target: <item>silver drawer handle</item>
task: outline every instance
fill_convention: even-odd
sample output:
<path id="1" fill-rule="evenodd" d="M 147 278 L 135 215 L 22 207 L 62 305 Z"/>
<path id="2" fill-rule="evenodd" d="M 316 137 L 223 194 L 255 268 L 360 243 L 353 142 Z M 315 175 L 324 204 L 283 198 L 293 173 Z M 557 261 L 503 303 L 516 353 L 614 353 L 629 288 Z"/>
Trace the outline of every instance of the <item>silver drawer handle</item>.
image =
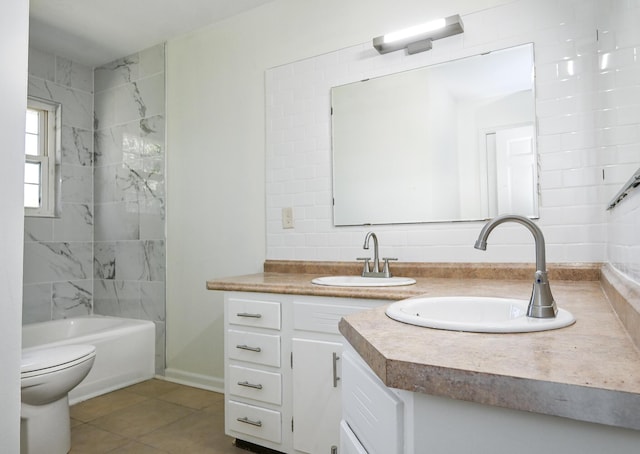
<path id="1" fill-rule="evenodd" d="M 236 348 L 250 351 L 255 352 L 261 352 L 261 348 L 259 347 L 251 347 L 243 344 L 241 345 L 237 345 Z"/>
<path id="2" fill-rule="evenodd" d="M 248 381 L 245 381 L 241 382 L 236 383 L 241 386 L 252 388 L 260 390 L 264 387 L 260 384 L 254 384 L 248 382 Z"/>
<path id="3" fill-rule="evenodd" d="M 242 312 L 244 313 L 239 313 L 235 314 L 239 317 L 256 318 L 261 318 L 262 316 L 262 314 L 256 313 L 250 313 Z"/>
<path id="4" fill-rule="evenodd" d="M 262 426 L 262 422 L 260 420 L 256 421 L 250 420 L 249 418 L 245 417 L 240 417 L 242 418 L 237 418 L 237 421 L 247 424 L 255 426 L 260 427 Z"/>
<path id="5" fill-rule="evenodd" d="M 337 374 L 337 361 L 341 358 L 337 355 L 338 354 L 334 352 L 332 353 L 333 371 L 333 387 L 336 388 L 340 379 Z"/>

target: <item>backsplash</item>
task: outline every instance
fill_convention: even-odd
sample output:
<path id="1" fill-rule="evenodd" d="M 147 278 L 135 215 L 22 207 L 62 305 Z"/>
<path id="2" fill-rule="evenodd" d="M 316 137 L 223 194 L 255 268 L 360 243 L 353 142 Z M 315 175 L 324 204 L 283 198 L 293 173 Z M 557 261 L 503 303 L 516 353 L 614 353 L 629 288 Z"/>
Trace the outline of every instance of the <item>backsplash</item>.
<path id="1" fill-rule="evenodd" d="M 502 226 L 494 232 L 487 252 L 473 250 L 473 245 L 483 223 L 473 222 L 334 227 L 332 222 L 330 92 L 330 87 L 355 81 L 531 42 L 535 47 L 540 199 L 540 225 L 545 234 L 548 260 L 552 262 L 602 262 L 607 260 L 607 202 L 636 169 L 640 160 L 637 110 L 640 96 L 627 88 L 635 82 L 631 75 L 639 64 L 625 52 L 612 52 L 605 75 L 601 72 L 603 40 L 616 49 L 620 46 L 612 32 L 619 24 L 599 23 L 615 9 L 622 17 L 634 2 L 524 0 L 462 16 L 465 34 L 436 41 L 431 51 L 407 56 L 403 51 L 380 55 L 373 49 L 370 42 L 271 69 L 266 73 L 267 143 L 266 173 L 267 189 L 267 259 L 352 261 L 363 254 L 362 243 L 367 230 L 375 230 L 380 240 L 381 254 L 412 262 L 515 262 L 532 261 L 534 257 L 533 239 L 523 226 Z M 281 212 L 284 207 L 293 207 L 295 228 L 282 229 Z M 620 35 L 631 49 L 640 42 L 640 37 L 628 31 Z M 623 74 L 628 66 L 626 88 L 616 84 L 613 74 Z M 376 190 L 384 190 L 384 182 L 372 182 L 372 197 Z"/>

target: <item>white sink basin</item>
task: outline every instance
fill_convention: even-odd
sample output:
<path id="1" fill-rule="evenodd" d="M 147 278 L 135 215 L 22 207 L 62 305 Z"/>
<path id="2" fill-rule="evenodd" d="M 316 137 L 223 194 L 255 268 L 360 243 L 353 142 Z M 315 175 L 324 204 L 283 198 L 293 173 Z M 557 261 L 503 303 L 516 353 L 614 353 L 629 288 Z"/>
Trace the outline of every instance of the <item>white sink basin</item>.
<path id="1" fill-rule="evenodd" d="M 313 279 L 312 283 L 317 285 L 332 286 L 355 287 L 379 287 L 402 286 L 415 284 L 416 280 L 409 278 L 397 277 L 385 278 L 354 276 L 328 276 Z"/>
<path id="2" fill-rule="evenodd" d="M 511 333 L 541 331 L 563 328 L 574 323 L 576 319 L 567 310 L 559 309 L 556 317 L 552 319 L 531 318 L 526 316 L 528 301 L 515 299 L 476 297 L 418 297 L 399 301 L 390 305 L 385 312 L 391 319 L 414 325 L 446 330 L 493 333 Z"/>

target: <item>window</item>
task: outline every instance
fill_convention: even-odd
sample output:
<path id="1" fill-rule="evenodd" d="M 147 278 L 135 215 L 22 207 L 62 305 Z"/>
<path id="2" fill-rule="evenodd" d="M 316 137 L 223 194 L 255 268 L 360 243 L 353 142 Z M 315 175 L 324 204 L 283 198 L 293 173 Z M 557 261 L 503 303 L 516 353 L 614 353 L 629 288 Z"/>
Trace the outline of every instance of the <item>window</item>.
<path id="1" fill-rule="evenodd" d="M 32 216 L 46 216 L 51 217 L 55 215 L 55 193 L 56 183 L 55 173 L 56 156 L 59 152 L 60 146 L 60 104 L 53 103 L 28 97 L 26 117 L 25 136 L 25 158 L 24 197 L 25 215 Z"/>

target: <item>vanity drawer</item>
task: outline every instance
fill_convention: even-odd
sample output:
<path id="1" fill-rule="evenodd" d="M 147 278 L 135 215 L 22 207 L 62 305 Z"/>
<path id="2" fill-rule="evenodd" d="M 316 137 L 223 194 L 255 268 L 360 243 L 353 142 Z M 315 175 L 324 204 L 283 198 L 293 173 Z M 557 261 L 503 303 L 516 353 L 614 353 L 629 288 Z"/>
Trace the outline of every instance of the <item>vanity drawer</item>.
<path id="1" fill-rule="evenodd" d="M 281 311 L 279 302 L 264 301 L 236 298 L 229 298 L 227 307 L 228 313 L 228 320 L 230 324 L 280 330 L 281 326 Z"/>
<path id="2" fill-rule="evenodd" d="M 227 349 L 229 358 L 244 361 L 278 367 L 280 366 L 280 335 L 270 335 L 234 330 L 228 330 L 227 340 L 228 342 Z"/>
<path id="3" fill-rule="evenodd" d="M 230 400 L 227 403 L 227 426 L 230 431 L 242 433 L 256 437 L 276 443 L 281 443 L 281 414 L 279 412 Z"/>
<path id="4" fill-rule="evenodd" d="M 234 395 L 273 404 L 280 405 L 282 401 L 282 396 L 281 375 L 278 373 L 273 373 L 244 367 L 231 365 L 228 370 L 229 392 Z"/>
<path id="5" fill-rule="evenodd" d="M 293 302 L 294 329 L 334 334 L 339 334 L 338 325 L 340 319 L 344 316 L 367 309 L 367 307 L 357 306 L 352 306 L 341 304 L 329 304 L 298 302 Z"/>

